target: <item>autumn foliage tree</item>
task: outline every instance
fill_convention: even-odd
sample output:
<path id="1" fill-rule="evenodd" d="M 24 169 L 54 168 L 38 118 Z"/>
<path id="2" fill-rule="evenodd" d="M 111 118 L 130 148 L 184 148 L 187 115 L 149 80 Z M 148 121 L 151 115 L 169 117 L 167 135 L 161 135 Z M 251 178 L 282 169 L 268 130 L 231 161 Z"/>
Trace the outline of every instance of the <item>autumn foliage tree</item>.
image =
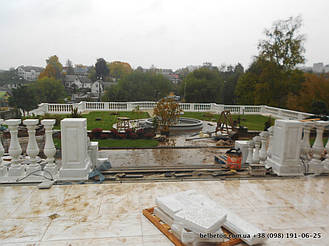
<path id="1" fill-rule="evenodd" d="M 58 57 L 55 55 L 50 57 L 46 60 L 47 65 L 45 69 L 41 72 L 38 78 L 38 79 L 47 78 L 45 77 L 57 79 L 55 80 L 61 79 L 62 75 L 63 66 L 62 65 L 59 61 Z"/>
<path id="2" fill-rule="evenodd" d="M 329 78 L 324 74 L 320 75 L 312 74 L 305 74 L 305 81 L 302 85 L 301 89 L 297 95 L 290 95 L 288 99 L 288 107 L 292 109 L 307 112 L 318 114 L 324 114 L 329 112 L 325 112 L 329 105 L 329 99 L 328 95 L 329 91 Z"/>
<path id="3" fill-rule="evenodd" d="M 177 103 L 174 99 L 168 98 L 162 98 L 157 104 L 153 112 L 157 119 L 160 130 L 164 132 L 169 132 L 169 127 L 175 124 L 177 121 L 179 117 L 182 110 L 180 108 L 178 102 Z"/>
<path id="4" fill-rule="evenodd" d="M 108 64 L 109 70 L 110 71 L 109 73 L 110 77 L 117 79 L 121 78 L 121 77 L 130 73 L 133 71 L 130 65 L 127 63 L 125 62 L 115 61 Z"/>

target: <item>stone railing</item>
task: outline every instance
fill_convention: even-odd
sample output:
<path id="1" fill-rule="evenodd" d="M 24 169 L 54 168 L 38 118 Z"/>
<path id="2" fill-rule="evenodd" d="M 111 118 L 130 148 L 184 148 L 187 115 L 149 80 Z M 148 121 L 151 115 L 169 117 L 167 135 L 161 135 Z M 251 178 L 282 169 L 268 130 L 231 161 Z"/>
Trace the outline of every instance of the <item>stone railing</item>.
<path id="1" fill-rule="evenodd" d="M 188 112 L 211 112 L 219 114 L 223 111 L 226 110 L 230 111 L 233 114 L 247 114 L 270 115 L 275 118 L 290 119 L 303 119 L 307 117 L 312 116 L 312 114 L 290 110 L 272 107 L 261 105 L 226 105 L 211 103 L 179 103 L 182 110 Z M 77 108 L 79 112 L 102 111 L 131 111 L 134 109 L 138 108 L 141 110 L 152 110 L 156 106 L 156 102 L 147 101 L 143 102 L 86 102 L 82 101 L 82 102 L 74 104 L 58 104 L 44 103 L 40 104 L 38 108 L 30 112 L 30 114 L 40 115 L 49 114 L 66 114 L 71 113 L 72 109 Z"/>
<path id="2" fill-rule="evenodd" d="M 21 119 L 11 119 L 4 121 L 0 118 L 0 124 L 7 124 L 10 134 L 10 142 L 8 152 L 9 156 L 3 157 L 4 153 L 4 149 L 0 140 L 0 183 L 35 182 L 42 182 L 46 180 L 87 180 L 89 172 L 96 166 L 98 147 L 98 142 L 90 142 L 87 136 L 87 123 L 86 119 L 71 119 L 67 118 L 61 121 L 61 135 L 62 143 L 61 150 L 62 156 L 61 169 L 55 161 L 56 150 L 52 136 L 53 132 L 53 127 L 55 123 L 55 119 L 45 119 L 41 121 L 41 125 L 43 125 L 45 130 L 45 143 L 43 153 L 47 158 L 43 159 L 38 156 L 40 152 L 36 139 L 36 129 L 39 123 L 39 119 L 27 119 L 23 121 L 28 131 L 28 142 L 26 152 L 27 156 L 22 156 L 22 149 L 19 142 L 18 135 L 18 128 L 21 123 Z"/>
<path id="3" fill-rule="evenodd" d="M 273 172 L 280 176 L 298 176 L 306 174 L 316 174 L 329 173 L 329 140 L 324 147 L 323 138 L 324 129 L 329 127 L 329 121 L 302 122 L 294 120 L 276 120 L 275 125 L 271 127 L 266 131 L 261 132 L 260 135 L 255 137 L 249 141 L 237 141 L 236 146 L 240 148 L 245 156 L 246 161 L 245 162 L 249 164 L 260 164 L 265 165 L 266 168 L 272 168 Z M 312 147 L 310 144 L 310 133 L 312 129 L 316 129 L 316 138 Z"/>

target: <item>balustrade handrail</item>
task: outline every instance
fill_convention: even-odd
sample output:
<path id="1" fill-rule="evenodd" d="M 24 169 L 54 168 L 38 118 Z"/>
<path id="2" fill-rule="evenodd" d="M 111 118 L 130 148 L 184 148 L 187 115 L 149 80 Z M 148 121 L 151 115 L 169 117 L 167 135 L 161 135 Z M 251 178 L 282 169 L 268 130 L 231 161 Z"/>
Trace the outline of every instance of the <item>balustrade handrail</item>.
<path id="1" fill-rule="evenodd" d="M 268 114 L 274 117 L 279 118 L 298 119 L 302 119 L 314 115 L 309 113 L 274 107 L 263 105 L 228 105 L 212 103 L 186 103 L 180 102 L 179 104 L 182 110 L 189 112 L 211 112 L 220 113 L 225 110 L 229 110 L 233 114 Z M 47 113 L 52 114 L 59 114 L 65 112 L 70 112 L 74 108 L 78 108 L 78 112 L 91 111 L 130 111 L 138 107 L 141 109 L 153 109 L 157 102 L 151 101 L 118 102 L 89 102 L 81 101 L 80 103 L 66 104 L 44 103 L 40 104 L 38 108 L 30 112 L 30 114 L 43 114 Z"/>

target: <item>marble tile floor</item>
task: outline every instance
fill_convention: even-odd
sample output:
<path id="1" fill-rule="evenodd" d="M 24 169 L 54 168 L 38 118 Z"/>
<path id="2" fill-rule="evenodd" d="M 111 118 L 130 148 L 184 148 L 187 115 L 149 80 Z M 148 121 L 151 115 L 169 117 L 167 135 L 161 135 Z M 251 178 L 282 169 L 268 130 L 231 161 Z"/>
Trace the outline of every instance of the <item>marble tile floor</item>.
<path id="1" fill-rule="evenodd" d="M 0 245 L 103 245 L 166 246 L 174 245 L 142 215 L 142 209 L 154 206 L 156 197 L 190 189 L 194 189 L 209 196 L 219 204 L 232 210 L 245 219 L 267 232 L 288 233 L 296 233 L 300 235 L 304 233 L 320 233 L 321 238 L 313 239 L 269 239 L 265 245 L 329 245 L 329 177 L 322 177 L 312 177 L 254 180 L 208 181 L 143 183 L 121 183 L 82 185 L 57 185 L 48 190 L 39 190 L 34 186 L 0 186 Z"/>

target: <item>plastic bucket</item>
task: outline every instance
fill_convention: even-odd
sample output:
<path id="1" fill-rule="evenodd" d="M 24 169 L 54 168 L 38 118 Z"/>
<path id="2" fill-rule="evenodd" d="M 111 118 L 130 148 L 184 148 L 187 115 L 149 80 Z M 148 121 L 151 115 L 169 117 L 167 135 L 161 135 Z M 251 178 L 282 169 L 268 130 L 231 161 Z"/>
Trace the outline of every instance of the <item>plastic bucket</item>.
<path id="1" fill-rule="evenodd" d="M 240 149 L 233 149 L 235 148 L 228 150 L 226 153 L 227 160 L 226 165 L 227 168 L 233 169 L 237 170 L 241 168 L 242 157 L 242 153 L 241 153 Z"/>

